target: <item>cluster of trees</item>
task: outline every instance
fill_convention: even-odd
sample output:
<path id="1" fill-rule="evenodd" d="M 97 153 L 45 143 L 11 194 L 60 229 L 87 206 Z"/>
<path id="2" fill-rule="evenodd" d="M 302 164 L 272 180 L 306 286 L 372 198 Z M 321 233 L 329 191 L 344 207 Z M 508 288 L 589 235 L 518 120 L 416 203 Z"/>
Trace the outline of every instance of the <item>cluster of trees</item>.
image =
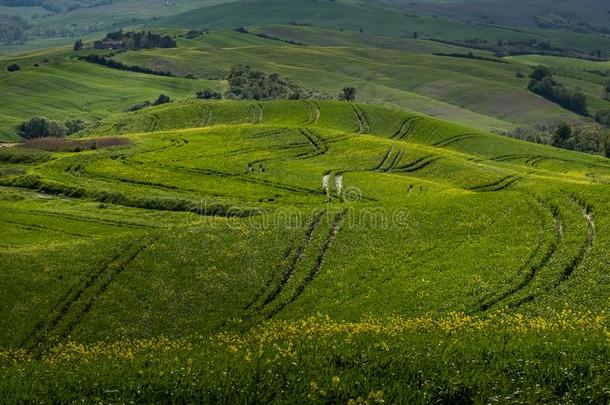
<path id="1" fill-rule="evenodd" d="M 457 40 L 453 40 L 431 39 L 434 41 L 476 49 L 488 50 L 494 52 L 497 57 L 502 57 L 512 55 L 537 54 L 570 57 L 594 60 L 603 60 L 604 56 L 602 52 L 598 50 L 587 52 L 571 48 L 565 48 L 554 45 L 548 41 L 541 41 L 536 39 L 520 40 L 506 40 L 490 41 L 486 39 L 474 38 L 475 39 Z"/>
<path id="2" fill-rule="evenodd" d="M 170 36 L 165 36 L 147 31 L 134 32 L 136 31 L 123 32 L 123 30 L 119 30 L 119 31 L 108 33 L 104 39 L 94 42 L 94 48 L 104 48 L 106 43 L 109 41 L 115 41 L 122 42 L 124 47 L 130 49 L 170 48 L 176 48 L 178 43 Z"/>
<path id="3" fill-rule="evenodd" d="M 9 64 L 11 65 L 7 66 L 7 71 L 12 72 L 14 72 L 19 70 L 22 68 L 17 64 Z"/>
<path id="4" fill-rule="evenodd" d="M 291 81 L 281 77 L 276 73 L 272 73 L 268 74 L 262 71 L 253 69 L 247 65 L 239 65 L 232 68 L 227 79 L 230 87 L 226 97 L 232 99 L 249 99 L 260 100 L 283 99 L 294 99 L 323 98 L 323 96 L 318 94 L 312 90 L 305 89 Z"/>
<path id="5" fill-rule="evenodd" d="M 4 43 L 9 44 L 14 42 L 18 42 L 22 41 L 26 39 L 26 30 L 30 27 L 27 23 L 22 17 L 18 16 L 0 15 L 0 43 Z"/>
<path id="6" fill-rule="evenodd" d="M 169 96 L 162 94 L 160 94 L 158 98 L 155 101 L 151 102 L 147 100 L 129 107 L 126 111 L 131 112 L 137 111 L 147 107 L 159 105 L 164 104 L 171 102 L 171 100 Z"/>
<path id="7" fill-rule="evenodd" d="M 543 97 L 556 103 L 569 110 L 581 115 L 588 115 L 587 104 L 585 95 L 580 92 L 573 92 L 565 88 L 559 83 L 554 80 L 552 72 L 547 67 L 539 66 L 534 69 L 530 76 L 530 82 L 528 86 L 529 90 Z"/>
<path id="8" fill-rule="evenodd" d="M 527 141 L 550 145 L 561 148 L 592 154 L 600 154 L 610 158 L 610 131 L 601 125 L 591 124 L 572 126 L 567 123 L 560 123 L 552 125 L 538 125 L 528 128 L 521 127 L 504 134 L 516 138 Z"/>
<path id="9" fill-rule="evenodd" d="M 583 21 L 579 21 L 569 14 L 550 11 L 533 17 L 535 22 L 539 28 L 546 29 L 562 30 L 576 32 L 586 34 L 593 34 L 610 35 L 610 27 L 604 26 L 596 26 Z"/>
<path id="10" fill-rule="evenodd" d="M 599 110 L 595 115 L 595 120 L 600 124 L 606 127 L 606 128 L 610 128 L 610 109 L 602 109 L 604 110 Z"/>
<path id="11" fill-rule="evenodd" d="M 21 136 L 26 139 L 31 139 L 47 137 L 61 137 L 82 131 L 87 127 L 86 122 L 80 119 L 69 119 L 63 123 L 43 117 L 35 116 L 24 122 L 18 127 L 18 131 Z"/>
<path id="12" fill-rule="evenodd" d="M 610 157 L 610 136 L 608 131 L 594 125 L 571 127 L 569 124 L 561 123 L 556 128 L 553 134 L 552 143 L 554 146 L 566 149 L 595 154 L 601 154 L 606 157 Z"/>
<path id="13" fill-rule="evenodd" d="M 277 41 L 299 46 L 308 46 L 308 44 L 301 42 L 296 41 L 287 39 L 283 39 L 278 37 L 272 36 L 262 33 L 256 33 L 248 31 L 245 27 L 241 27 L 236 29 L 236 31 L 240 33 L 253 35 L 262 38 Z"/>
<path id="14" fill-rule="evenodd" d="M 355 101 L 357 93 L 357 89 L 353 87 L 344 87 L 338 96 L 338 99 L 342 101 L 352 102 Z"/>
<path id="15" fill-rule="evenodd" d="M 91 54 L 87 56 L 78 58 L 88 62 L 121 70 L 125 70 L 135 72 L 170 77 L 174 77 L 174 74 L 168 71 L 160 71 L 154 70 L 149 68 L 136 65 L 126 65 L 122 63 L 106 57 L 95 54 Z"/>
<path id="16" fill-rule="evenodd" d="M 218 100 L 222 99 L 222 94 L 218 92 L 210 90 L 204 89 L 206 90 L 197 90 L 195 93 L 195 98 L 199 99 L 214 100 Z"/>

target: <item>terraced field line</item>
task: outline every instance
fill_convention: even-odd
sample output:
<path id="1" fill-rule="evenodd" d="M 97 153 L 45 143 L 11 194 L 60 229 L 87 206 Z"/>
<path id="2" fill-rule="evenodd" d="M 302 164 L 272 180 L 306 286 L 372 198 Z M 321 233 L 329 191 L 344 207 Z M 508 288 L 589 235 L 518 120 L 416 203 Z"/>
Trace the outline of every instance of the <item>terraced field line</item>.
<path id="1" fill-rule="evenodd" d="M 77 289 L 67 292 L 43 319 L 36 324 L 33 330 L 23 342 L 21 347 L 33 351 L 52 343 L 48 339 L 59 333 L 63 339 L 68 336 L 85 314 L 89 312 L 93 304 L 107 289 L 117 276 L 125 270 L 126 266 L 147 248 L 151 242 L 142 245 L 134 244 L 139 247 L 130 253 L 124 260 L 120 260 L 122 252 L 114 255 L 111 260 L 94 273 Z M 74 313 L 74 318 L 62 329 L 60 324 L 70 316 Z M 84 307 L 79 310 L 75 309 L 81 301 L 85 301 Z M 87 300 L 88 295 L 92 296 Z"/>
<path id="2" fill-rule="evenodd" d="M 364 112 L 359 105 L 352 103 L 350 103 L 350 105 L 354 111 L 358 120 L 359 128 L 356 132 L 362 134 L 366 134 L 370 132 L 370 125 L 368 120 Z"/>
<path id="3" fill-rule="evenodd" d="M 282 273 L 277 284 L 267 295 L 261 304 L 257 309 L 260 310 L 273 302 L 282 291 L 284 287 L 292 277 L 296 271 L 298 265 L 301 260 L 303 255 L 313 238 L 314 233 L 319 226 L 324 214 L 324 211 L 318 211 L 313 216 L 307 228 L 304 236 L 301 242 L 295 250 L 289 263 Z"/>
<path id="4" fill-rule="evenodd" d="M 347 211 L 344 209 L 335 215 L 326 238 L 324 242 L 314 265 L 301 283 L 297 288 L 289 300 L 282 302 L 269 313 L 266 318 L 270 319 L 282 310 L 288 305 L 293 302 L 304 292 L 307 287 L 315 278 L 321 269 L 328 253 L 330 247 L 337 236 Z"/>

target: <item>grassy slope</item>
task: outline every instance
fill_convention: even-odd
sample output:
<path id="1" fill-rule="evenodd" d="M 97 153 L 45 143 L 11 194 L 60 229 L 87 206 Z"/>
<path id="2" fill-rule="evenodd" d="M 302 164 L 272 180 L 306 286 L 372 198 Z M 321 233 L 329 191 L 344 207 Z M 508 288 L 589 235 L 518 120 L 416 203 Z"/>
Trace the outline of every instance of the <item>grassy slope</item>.
<path id="1" fill-rule="evenodd" d="M 217 82 L 171 78 L 120 71 L 88 63 L 70 59 L 67 53 L 43 52 L 14 59 L 0 59 L 0 81 L 5 96 L 0 101 L 0 139 L 7 140 L 15 139 L 15 127 L 24 120 L 34 115 L 42 115 L 54 119 L 63 120 L 70 117 L 79 117 L 93 122 L 110 114 L 122 111 L 129 106 L 145 100 L 154 100 L 161 92 L 173 98 L 191 97 L 196 89 L 206 87 L 222 89 L 223 85 Z M 5 68 L 11 62 L 17 62 L 22 68 L 19 72 L 8 73 Z M 44 58 L 50 59 L 47 63 L 42 62 Z"/>
<path id="2" fill-rule="evenodd" d="M 563 398 L 566 383 L 575 399 L 592 395 L 603 381 L 581 372 L 583 363 L 604 374 L 607 315 L 560 313 L 565 309 L 599 311 L 607 306 L 608 210 L 609 160 L 522 142 L 426 117 L 371 105 L 333 102 L 206 102 L 193 100 L 112 116 L 88 135 L 122 134 L 132 145 L 77 153 L 47 153 L 11 148 L 0 151 L 0 221 L 5 235 L 0 243 L 0 313 L 0 388 L 11 401 L 39 398 L 158 402 L 202 400 L 235 402 L 254 398 L 292 402 L 296 398 L 319 401 L 385 395 L 388 401 L 481 400 L 499 395 L 537 402 Z M 254 217 L 201 216 L 194 213 L 211 205 L 259 209 Z M 321 178 L 343 174 L 344 196 L 321 194 Z M 355 324 L 325 319 L 302 321 L 318 313 Z M 476 320 L 505 307 L 500 319 Z M 243 387 L 248 392 L 222 389 L 228 384 Z M 270 317 L 274 323 L 249 330 Z M 478 318 L 450 314 L 462 310 Z M 509 375 L 519 371 L 517 382 Z M 543 390 L 530 389 L 539 382 Z"/>
<path id="3" fill-rule="evenodd" d="M 559 45 L 591 51 L 599 48 L 605 51 L 610 51 L 610 39 L 602 37 L 566 32 L 535 29 L 516 29 L 490 25 L 464 23 L 452 20 L 423 16 L 414 16 L 407 13 L 369 3 L 363 4 L 319 1 L 315 0 L 299 0 L 288 3 L 278 0 L 257 0 L 225 4 L 193 10 L 161 20 L 157 25 L 195 28 L 204 26 L 211 27 L 233 27 L 255 25 L 284 24 L 296 21 L 333 29 L 343 28 L 347 30 L 356 31 L 362 28 L 367 32 L 396 36 L 410 35 L 416 31 L 428 37 L 447 39 L 460 39 L 483 38 L 493 42 L 499 40 L 525 40 L 529 39 L 548 40 Z"/>
<path id="4" fill-rule="evenodd" d="M 370 105 L 333 102 L 205 102 L 192 100 L 111 117 L 89 135 L 120 134 L 133 142 L 131 146 L 77 153 L 39 153 L 13 148 L 0 151 L 0 164 L 0 218 L 5 234 L 0 246 L 2 311 L 0 333 L 2 388 L 12 398 L 39 397 L 43 391 L 59 400 L 70 394 L 80 398 L 99 397 L 120 402 L 127 397 L 159 402 L 167 391 L 187 402 L 190 394 L 237 400 L 241 397 L 217 389 L 217 384 L 266 384 L 278 401 L 288 392 L 305 396 L 300 379 L 341 377 L 343 396 L 362 394 L 357 382 L 369 373 L 372 383 L 361 390 L 383 389 L 390 400 L 415 400 L 420 393 L 472 398 L 468 392 L 454 392 L 432 365 L 411 358 L 411 351 L 458 362 L 445 365 L 447 379 L 465 362 L 483 362 L 499 386 L 475 365 L 457 382 L 487 398 L 501 392 L 504 397 L 523 385 L 519 398 L 560 399 L 563 381 L 551 366 L 560 351 L 571 360 L 561 363 L 579 376 L 576 363 L 597 367 L 605 363 L 594 355 L 604 334 L 596 319 L 575 322 L 573 316 L 555 314 L 563 308 L 601 310 L 607 305 L 608 188 L 610 165 L 606 159 L 517 141 L 426 117 Z M 329 321 L 302 325 L 299 321 L 318 312 L 339 320 L 359 321 L 368 315 L 384 325 L 383 317 L 400 314 L 423 328 L 424 340 L 408 326 L 392 341 L 380 328 L 365 322 L 353 324 L 359 344 L 346 344 L 341 327 Z M 570 319 L 537 333 L 520 318 L 478 327 L 470 320 L 448 314 L 460 310 L 479 316 L 504 306 L 508 314 L 522 313 L 537 326 L 563 316 Z M 218 204 L 242 208 L 258 206 L 260 215 L 243 219 L 197 215 L 174 203 L 184 199 L 203 207 Z M 397 369 L 437 382 L 415 389 L 395 386 L 385 363 L 392 356 Z M 261 365 L 292 384 L 281 394 L 277 380 L 264 375 L 255 383 L 255 368 L 247 361 L 247 350 L 260 350 Z M 346 195 L 327 198 L 321 193 L 321 177 L 343 173 Z M 520 369 L 516 360 L 527 358 L 545 370 L 542 393 L 525 389 L 536 379 L 532 368 Z M 240 333 L 268 318 L 290 322 L 286 327 L 262 329 L 266 341 Z M 36 355 L 54 347 L 41 361 L 9 365 L 19 346 Z M 160 391 L 159 373 L 182 376 L 187 367 L 198 376 L 188 388 L 170 378 Z M 232 334 L 219 346 L 209 345 L 208 335 L 222 330 Z M 293 342 L 295 353 L 275 357 L 277 337 L 281 346 Z M 518 383 L 502 376 L 506 370 L 524 370 Z M 583 376 L 570 383 L 572 387 L 598 386 Z M 442 316 L 437 327 L 412 317 Z M 327 332 L 313 349 L 306 335 Z M 364 356 L 370 356 L 357 375 L 348 373 Z M 91 343 L 101 340 L 108 342 L 91 348 L 60 343 Z M 590 333 L 582 348 L 570 339 Z M 398 331 L 396 321 L 388 320 L 388 330 Z M 544 344 L 545 356 L 530 348 Z M 342 227 L 332 227 L 344 210 Z M 442 354 L 431 347 L 450 347 Z M 574 333 L 561 331 L 573 323 Z M 227 369 L 223 383 L 216 376 Z M 504 346 L 494 343 L 501 334 Z"/>
<path id="5" fill-rule="evenodd" d="M 562 119 L 577 120 L 575 115 L 527 91 L 527 80 L 514 77 L 517 72 L 528 73 L 528 68 L 520 64 L 511 64 L 437 56 L 432 53 L 467 53 L 462 49 L 420 40 L 403 40 L 349 33 L 340 33 L 308 27 L 302 28 L 274 26 L 268 29 L 259 28 L 256 32 L 312 44 L 306 47 L 290 45 L 280 42 L 232 32 L 213 33 L 192 41 L 183 41 L 179 50 L 143 51 L 118 55 L 118 59 L 130 63 L 169 68 L 181 74 L 189 72 L 205 77 L 222 77 L 234 64 L 245 63 L 269 71 L 277 71 L 307 86 L 319 89 L 334 96 L 345 85 L 355 85 L 359 91 L 359 99 L 367 102 L 384 103 L 421 112 L 468 125 L 486 129 L 505 129 L 517 124 L 531 124 Z M 197 60 L 207 60 L 206 64 L 198 64 Z M 481 51 L 482 56 L 491 56 Z"/>

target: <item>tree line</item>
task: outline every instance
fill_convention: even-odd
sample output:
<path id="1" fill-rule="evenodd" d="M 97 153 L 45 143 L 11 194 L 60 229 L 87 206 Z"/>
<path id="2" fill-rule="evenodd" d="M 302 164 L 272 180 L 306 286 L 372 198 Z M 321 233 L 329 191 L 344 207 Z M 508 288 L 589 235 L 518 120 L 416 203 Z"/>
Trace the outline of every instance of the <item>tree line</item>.
<path id="1" fill-rule="evenodd" d="M 85 57 L 79 57 L 79 59 L 84 60 L 88 62 L 116 69 L 148 74 L 171 77 L 174 77 L 175 75 L 169 71 L 160 71 L 154 70 L 149 68 L 136 65 L 127 65 L 109 58 L 95 54 L 91 54 Z"/>
<path id="2" fill-rule="evenodd" d="M 558 104 L 567 109 L 577 114 L 585 116 L 589 115 L 588 113 L 586 97 L 583 93 L 570 91 L 554 80 L 552 72 L 549 68 L 542 66 L 537 66 L 530 75 L 530 81 L 528 87 L 530 91 Z"/>

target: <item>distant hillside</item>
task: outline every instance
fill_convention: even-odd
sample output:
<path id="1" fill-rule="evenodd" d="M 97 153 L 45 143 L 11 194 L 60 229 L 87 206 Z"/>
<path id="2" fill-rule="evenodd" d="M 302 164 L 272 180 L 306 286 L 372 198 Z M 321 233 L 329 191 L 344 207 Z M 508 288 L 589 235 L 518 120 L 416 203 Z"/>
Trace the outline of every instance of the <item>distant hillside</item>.
<path id="1" fill-rule="evenodd" d="M 570 16 L 576 20 L 590 24 L 610 27 L 610 5 L 607 1 L 599 0 L 560 1 L 552 0 L 459 0 L 447 1 L 417 0 L 380 0 L 381 3 L 400 7 L 407 11 L 435 14 L 454 19 L 479 23 L 511 26 L 532 27 L 538 26 L 535 17 L 543 15 L 550 12 Z"/>

